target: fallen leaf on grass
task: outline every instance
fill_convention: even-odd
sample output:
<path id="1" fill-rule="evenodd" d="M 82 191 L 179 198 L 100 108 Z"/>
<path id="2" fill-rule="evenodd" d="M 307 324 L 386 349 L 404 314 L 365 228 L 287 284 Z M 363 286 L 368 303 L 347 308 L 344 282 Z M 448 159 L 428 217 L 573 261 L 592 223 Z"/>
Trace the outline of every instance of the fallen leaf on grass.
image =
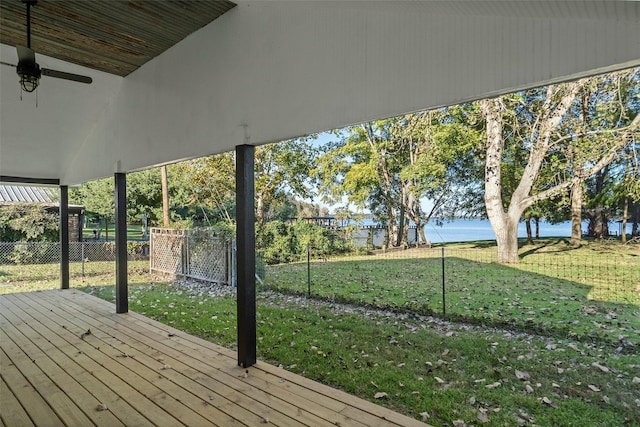
<path id="1" fill-rule="evenodd" d="M 591 365 L 596 368 L 597 368 L 603 372 L 605 372 L 605 373 L 609 372 L 609 368 L 605 366 L 599 364 L 595 362 Z"/>
<path id="2" fill-rule="evenodd" d="M 486 410 L 479 409 L 477 417 L 478 419 L 479 420 L 484 423 L 488 423 L 489 421 L 488 414 L 487 416 Z"/>
<path id="3" fill-rule="evenodd" d="M 535 421 L 534 417 L 530 416 L 528 413 L 521 409 L 518 409 L 518 415 L 524 419 L 522 420 L 532 423 Z"/>
<path id="4" fill-rule="evenodd" d="M 462 420 L 454 420 L 453 422 L 453 426 L 456 427 L 466 427 L 466 423 Z"/>
<path id="5" fill-rule="evenodd" d="M 517 378 L 517 379 L 521 380 L 528 379 L 530 376 L 528 372 L 524 371 L 515 370 L 515 374 Z"/>
<path id="6" fill-rule="evenodd" d="M 485 386 L 485 388 L 489 389 L 493 389 L 498 387 L 502 385 L 501 384 L 500 382 L 495 382 L 491 384 Z"/>
<path id="7" fill-rule="evenodd" d="M 557 404 L 546 397 L 543 397 L 542 400 L 542 402 L 554 408 L 557 408 L 558 406 Z"/>
<path id="8" fill-rule="evenodd" d="M 442 379 L 436 376 L 434 376 L 434 379 L 440 384 L 442 384 L 446 382 Z"/>
<path id="9" fill-rule="evenodd" d="M 385 398 L 389 395 L 385 392 L 377 392 L 374 396 L 375 399 L 378 399 Z"/>
<path id="10" fill-rule="evenodd" d="M 633 384 L 640 384 L 640 377 L 634 377 L 632 381 Z"/>
<path id="11" fill-rule="evenodd" d="M 590 384 L 589 386 L 588 384 L 588 388 L 595 392 L 599 392 L 602 390 L 597 387 L 598 386 L 593 385 Z"/>
<path id="12" fill-rule="evenodd" d="M 610 398 L 606 396 L 603 396 L 602 399 L 606 404 L 609 404 L 610 402 Z"/>
<path id="13" fill-rule="evenodd" d="M 525 386 L 526 392 L 530 394 L 534 392 L 534 390 L 532 386 L 528 384 Z"/>
<path id="14" fill-rule="evenodd" d="M 429 413 L 425 412 L 423 412 L 419 414 L 422 418 L 423 421 L 425 421 L 429 419 L 430 417 Z"/>

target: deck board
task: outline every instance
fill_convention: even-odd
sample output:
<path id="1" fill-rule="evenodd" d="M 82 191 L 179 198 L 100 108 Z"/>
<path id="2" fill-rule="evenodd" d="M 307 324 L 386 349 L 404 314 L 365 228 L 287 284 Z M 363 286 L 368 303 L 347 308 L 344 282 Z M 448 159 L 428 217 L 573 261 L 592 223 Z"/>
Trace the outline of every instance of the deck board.
<path id="1" fill-rule="evenodd" d="M 235 425 L 320 426 L 426 426 L 416 420 L 260 361 L 248 370 L 238 367 L 235 352 L 177 330 L 136 313 L 116 314 L 114 305 L 76 290 L 55 290 L 0 296 L 0 384 L 1 390 L 0 425 L 94 425 L 98 426 L 209 425 L 229 426 Z M 107 411 L 97 411 L 98 404 L 106 404 Z"/>

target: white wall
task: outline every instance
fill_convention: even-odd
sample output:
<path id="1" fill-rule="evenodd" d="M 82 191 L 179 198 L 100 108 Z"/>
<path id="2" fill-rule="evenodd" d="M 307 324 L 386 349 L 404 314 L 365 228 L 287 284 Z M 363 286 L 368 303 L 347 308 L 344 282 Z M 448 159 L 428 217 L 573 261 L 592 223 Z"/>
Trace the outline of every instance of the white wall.
<path id="1" fill-rule="evenodd" d="M 251 144 L 261 144 L 374 119 L 444 105 L 624 67 L 640 65 L 640 2 L 526 2 L 417 2 L 259 1 L 243 3 L 125 78 L 113 98 L 79 148 L 79 155 L 59 173 L 64 183 L 71 184 L 113 174 L 115 163 L 124 172 L 175 160 L 222 152 L 246 142 L 244 124 Z M 98 165 L 88 159 L 100 159 Z"/>

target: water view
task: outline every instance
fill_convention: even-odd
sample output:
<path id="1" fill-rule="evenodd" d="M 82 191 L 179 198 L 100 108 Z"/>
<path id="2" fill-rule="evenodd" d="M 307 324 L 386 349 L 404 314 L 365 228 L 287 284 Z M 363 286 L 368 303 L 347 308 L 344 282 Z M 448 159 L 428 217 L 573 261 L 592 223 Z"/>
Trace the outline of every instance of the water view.
<path id="1" fill-rule="evenodd" d="M 425 232 L 426 236 L 432 243 L 455 242 L 481 240 L 495 240 L 495 235 L 488 220 L 473 219 L 471 220 L 462 220 L 444 221 L 440 227 L 435 222 L 425 225 Z M 569 221 L 556 224 L 552 224 L 542 221 L 539 224 L 539 237 L 570 237 L 571 233 L 571 222 Z M 610 222 L 609 227 L 610 233 L 616 235 L 620 235 L 620 224 L 616 222 Z M 527 237 L 525 222 L 520 222 L 518 229 L 518 237 Z M 627 233 L 631 234 L 631 224 L 627 224 Z M 587 223 L 583 222 L 583 233 L 587 228 Z M 535 235 L 535 224 L 532 223 L 532 230 Z"/>

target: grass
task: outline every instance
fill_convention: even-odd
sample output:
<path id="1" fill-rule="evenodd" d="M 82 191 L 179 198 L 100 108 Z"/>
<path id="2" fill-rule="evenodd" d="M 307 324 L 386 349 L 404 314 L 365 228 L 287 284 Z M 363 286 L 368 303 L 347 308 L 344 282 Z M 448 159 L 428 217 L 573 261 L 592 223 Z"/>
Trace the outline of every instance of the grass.
<path id="1" fill-rule="evenodd" d="M 100 239 L 104 240 L 106 236 L 104 225 L 104 223 L 98 224 L 93 223 L 91 224 L 87 224 L 87 227 L 83 229 L 83 239 L 87 241 L 91 241 L 94 239 L 94 235 L 93 230 L 100 230 Z M 138 225 L 127 226 L 127 240 L 142 240 L 142 227 Z M 110 241 L 113 241 L 115 238 L 115 224 L 109 224 L 108 235 Z"/>
<path id="2" fill-rule="evenodd" d="M 449 245 L 445 248 L 444 276 L 445 280 L 445 312 L 447 318 L 479 324 L 512 328 L 554 336 L 566 336 L 585 341 L 605 342 L 632 350 L 640 346 L 640 252 L 636 246 L 590 244 L 580 249 L 572 249 L 562 239 L 544 239 L 541 244 L 522 246 L 520 264 L 513 266 L 495 264 L 495 247 L 483 242 Z M 393 310 L 443 316 L 442 265 L 441 248 L 429 249 L 415 249 L 371 256 L 336 258 L 311 263 L 311 295 L 315 298 Z M 268 266 L 265 283 L 268 288 L 281 292 L 296 294 L 308 294 L 307 263 Z"/>
<path id="3" fill-rule="evenodd" d="M 640 425 L 640 377 L 640 356 L 636 354 L 620 354 L 610 347 L 564 339 L 551 338 L 444 322 L 417 316 L 345 306 L 264 291 L 258 293 L 258 354 L 261 359 L 437 426 L 450 426 L 455 420 L 477 425 L 518 425 L 564 426 L 573 425 Z M 232 348 L 236 341 L 235 297 L 232 293 L 211 293 L 207 285 L 187 286 L 157 284 L 132 287 L 130 295 L 131 309 L 195 335 Z M 89 287 L 85 291 L 113 301 L 113 288 Z"/>
<path id="4" fill-rule="evenodd" d="M 60 267 L 58 263 L 25 265 L 0 265 L 0 295 L 8 293 L 21 292 L 28 292 L 60 288 Z M 70 263 L 70 287 L 83 287 L 89 284 L 107 286 L 115 284 L 115 265 L 114 261 L 95 261 L 84 263 L 84 277 L 82 273 L 82 263 Z M 128 261 L 128 280 L 130 285 L 149 284 L 149 261 Z"/>

